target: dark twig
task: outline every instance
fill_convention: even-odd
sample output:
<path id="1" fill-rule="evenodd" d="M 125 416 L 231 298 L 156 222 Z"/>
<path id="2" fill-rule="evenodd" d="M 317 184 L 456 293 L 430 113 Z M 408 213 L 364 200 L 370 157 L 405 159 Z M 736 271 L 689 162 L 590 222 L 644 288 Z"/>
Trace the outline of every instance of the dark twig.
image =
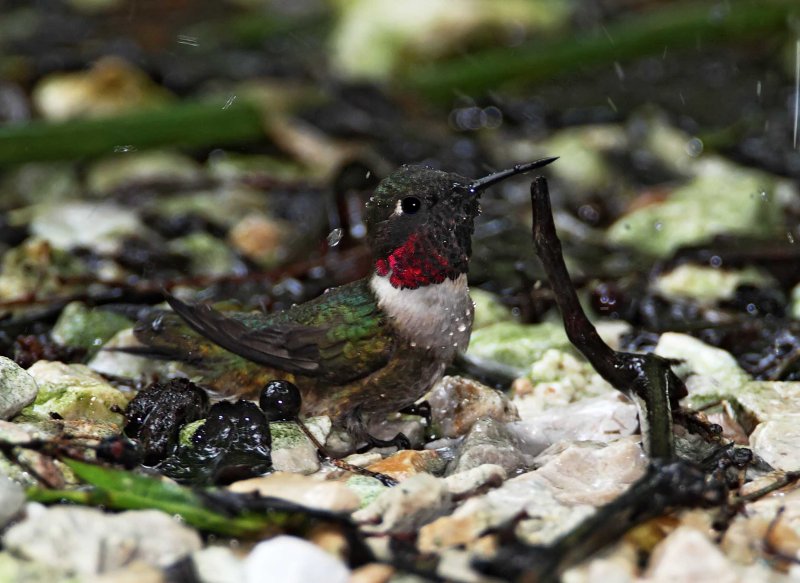
<path id="1" fill-rule="evenodd" d="M 643 355 L 613 351 L 600 337 L 581 306 L 564 261 L 559 240 L 555 228 L 546 179 L 538 176 L 531 185 L 534 248 L 542 263 L 555 295 L 555 299 L 563 318 L 566 332 L 569 339 L 604 379 L 636 402 L 640 409 L 640 421 L 645 446 L 652 459 L 673 459 L 674 449 L 672 427 L 672 406 L 686 394 L 684 385 L 672 371 L 669 362 L 653 354 Z"/>
<path id="2" fill-rule="evenodd" d="M 615 500 L 599 509 L 596 513 L 549 546 L 530 546 L 519 543 L 506 546 L 492 560 L 478 563 L 478 568 L 485 573 L 511 580 L 540 583 L 557 581 L 565 570 L 589 557 L 606 546 L 616 541 L 632 528 L 675 508 L 719 505 L 725 501 L 727 492 L 725 484 L 708 477 L 704 471 L 684 461 L 666 462 L 655 461 L 649 467 L 646 474 Z"/>
<path id="3" fill-rule="evenodd" d="M 757 500 L 769 494 L 796 482 L 800 479 L 800 471 L 789 471 L 772 483 L 765 487 L 742 496 L 738 496 L 733 503 L 735 505 L 739 505 Z"/>

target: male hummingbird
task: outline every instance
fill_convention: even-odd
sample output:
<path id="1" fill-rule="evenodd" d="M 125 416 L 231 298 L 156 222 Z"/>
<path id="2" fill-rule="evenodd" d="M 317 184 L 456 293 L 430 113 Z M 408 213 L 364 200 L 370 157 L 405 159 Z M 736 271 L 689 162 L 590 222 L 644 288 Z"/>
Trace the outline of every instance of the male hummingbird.
<path id="1" fill-rule="evenodd" d="M 217 311 L 206 305 L 188 305 L 171 296 L 168 300 L 176 315 L 165 313 L 150 316 L 136 327 L 137 338 L 163 355 L 185 361 L 209 372 L 202 383 L 223 395 L 256 398 L 256 392 L 271 379 L 286 379 L 296 384 L 302 394 L 302 415 L 328 415 L 359 443 L 386 444 L 367 435 L 366 422 L 370 416 L 396 412 L 414 403 L 440 378 L 458 351 L 466 351 L 473 321 L 473 305 L 468 292 L 467 275 L 475 217 L 479 214 L 478 198 L 484 189 L 509 177 L 548 165 L 557 158 L 547 158 L 494 173 L 476 180 L 422 166 L 405 165 L 382 181 L 366 205 L 367 237 L 375 265 L 370 276 L 330 290 L 315 299 L 274 314 Z"/>

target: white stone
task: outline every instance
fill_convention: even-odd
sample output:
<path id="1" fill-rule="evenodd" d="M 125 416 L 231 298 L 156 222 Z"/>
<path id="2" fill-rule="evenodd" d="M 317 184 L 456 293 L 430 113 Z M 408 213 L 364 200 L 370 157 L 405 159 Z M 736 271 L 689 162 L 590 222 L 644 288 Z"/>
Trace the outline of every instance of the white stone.
<path id="1" fill-rule="evenodd" d="M 735 567 L 725 555 L 702 532 L 687 526 L 680 526 L 655 547 L 644 581 L 671 583 L 696 583 L 700 582 L 727 583 L 738 583 L 742 581 L 737 574 Z"/>
<path id="2" fill-rule="evenodd" d="M 684 379 L 691 398 L 706 396 L 713 398 L 738 395 L 751 379 L 739 366 L 734 357 L 726 351 L 708 345 L 699 340 L 688 335 L 670 332 L 662 334 L 654 352 L 659 356 L 680 361 L 683 363 L 672 368 Z"/>
<path id="3" fill-rule="evenodd" d="M 534 473 L 536 479 L 541 480 L 551 488 L 556 499 L 566 505 L 587 504 L 597 506 L 610 502 L 623 492 L 634 482 L 644 475 L 647 465 L 647 458 L 640 445 L 638 436 L 631 436 L 607 444 L 592 442 L 561 443 L 553 446 L 536 458 L 536 463 L 541 466 Z"/>
<path id="4" fill-rule="evenodd" d="M 362 530 L 374 533 L 414 533 L 423 525 L 448 512 L 452 506 L 452 497 L 443 479 L 421 472 L 382 493 L 366 507 L 353 514 L 353 519 L 362 524 Z"/>
<path id="5" fill-rule="evenodd" d="M 467 544 L 489 531 L 506 524 L 516 516 L 524 515 L 528 517 L 518 529 L 518 534 L 531 543 L 546 544 L 553 541 L 595 510 L 589 505 L 566 506 L 556 499 L 548 485 L 536 477 L 536 472 L 529 472 L 506 481 L 503 485 L 484 494 L 468 499 L 452 513 L 422 527 L 419 534 L 418 547 L 422 552 L 436 552 L 446 548 Z"/>
<path id="6" fill-rule="evenodd" d="M 467 498 L 489 489 L 499 487 L 505 480 L 507 476 L 507 472 L 500 466 L 493 464 L 484 464 L 462 472 L 452 474 L 444 478 L 447 488 L 453 497 L 459 499 Z"/>
<path id="7" fill-rule="evenodd" d="M 525 421 L 535 417 L 551 407 L 561 407 L 589 397 L 618 393 L 612 386 L 600 377 L 588 363 L 568 351 L 551 348 L 545 351 L 530 367 L 529 378 L 519 379 L 514 385 L 514 396 L 511 402 L 517 407 L 521 420 Z"/>
<path id="8" fill-rule="evenodd" d="M 2 529 L 7 523 L 18 515 L 22 509 L 25 503 L 25 493 L 22 487 L 2 473 L 0 473 L 0 529 Z"/>
<path id="9" fill-rule="evenodd" d="M 746 384 L 739 395 L 737 395 L 736 400 L 745 412 L 757 423 L 790 414 L 800 414 L 800 382 L 796 381 L 777 382 L 773 381 L 753 381 Z"/>
<path id="10" fill-rule="evenodd" d="M 796 414 L 777 415 L 758 425 L 750 436 L 750 445 L 754 452 L 775 468 L 787 471 L 800 470 L 800 413 Z"/>
<path id="11" fill-rule="evenodd" d="M 141 235 L 148 231 L 132 210 L 113 203 L 105 202 L 79 202 L 52 203 L 38 208 L 30 224 L 31 234 L 48 240 L 54 247 L 66 250 L 70 250 L 77 247 L 86 247 L 102 253 L 112 253 L 118 250 L 122 238 L 129 235 Z"/>
<path id="12" fill-rule="evenodd" d="M 38 392 L 38 386 L 33 377 L 11 359 L 0 356 L 0 420 L 10 419 L 16 415 L 25 407 L 34 401 Z"/>
<path id="13" fill-rule="evenodd" d="M 241 583 L 244 577 L 244 562 L 232 552 L 230 548 L 219 546 L 210 546 L 193 553 L 191 557 L 194 568 L 200 583 Z"/>
<path id="14" fill-rule="evenodd" d="M 462 472 L 486 464 L 500 465 L 509 475 L 530 468 L 533 460 L 533 456 L 527 455 L 521 450 L 519 438 L 503 424 L 491 418 L 484 418 L 476 422 L 472 427 L 461 445 L 457 458 L 448 467 L 448 471 L 452 473 Z"/>
<path id="15" fill-rule="evenodd" d="M 619 391 L 595 397 L 583 399 L 565 406 L 548 408 L 521 421 L 509 423 L 508 428 L 519 438 L 526 453 L 536 456 L 549 446 L 560 441 L 588 441 L 609 442 L 635 433 L 638 428 L 637 407 Z"/>
<path id="16" fill-rule="evenodd" d="M 124 377 L 132 379 L 148 378 L 154 375 L 163 376 L 169 376 L 171 365 L 165 361 L 107 349 L 111 349 L 135 347 L 142 347 L 141 343 L 136 340 L 132 328 L 128 328 L 118 332 L 107 342 L 103 346 L 87 364 L 89 368 L 98 373 L 118 377 Z"/>
<path id="17" fill-rule="evenodd" d="M 66 571 L 81 574 L 93 574 L 116 569 L 137 560 L 156 566 L 167 567 L 192 552 L 201 549 L 202 543 L 197 532 L 164 513 L 154 510 L 129 511 L 117 514 L 106 514 L 95 508 L 57 506 L 45 509 L 29 505 L 28 518 L 8 529 L 3 538 L 3 546 L 16 555 Z"/>
<path id="18" fill-rule="evenodd" d="M 296 537 L 283 535 L 257 544 L 244 561 L 244 583 L 306 583 L 315 582 L 336 583 L 347 583 L 351 571 L 339 560 L 312 543 Z"/>

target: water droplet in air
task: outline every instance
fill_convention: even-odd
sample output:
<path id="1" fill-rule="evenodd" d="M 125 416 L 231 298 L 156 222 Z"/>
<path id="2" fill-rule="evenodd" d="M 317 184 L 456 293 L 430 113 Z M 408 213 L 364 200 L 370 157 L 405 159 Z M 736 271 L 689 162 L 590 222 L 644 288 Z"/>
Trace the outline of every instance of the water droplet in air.
<path id="1" fill-rule="evenodd" d="M 226 110 L 232 106 L 237 99 L 237 95 L 230 95 L 221 109 Z"/>
<path id="2" fill-rule="evenodd" d="M 327 242 L 329 247 L 334 247 L 338 245 L 341 241 L 343 237 L 343 228 L 335 228 L 328 234 L 327 238 Z"/>
<path id="3" fill-rule="evenodd" d="M 181 44 L 195 47 L 199 46 L 199 40 L 197 37 L 188 35 L 178 35 L 177 40 L 178 44 Z"/>
<path id="4" fill-rule="evenodd" d="M 704 147 L 703 141 L 696 137 L 692 137 L 685 145 L 685 150 L 688 155 L 692 157 L 697 157 L 702 154 Z"/>
<path id="5" fill-rule="evenodd" d="M 133 145 L 117 145 L 119 146 L 114 146 L 113 151 L 113 152 L 118 153 L 124 153 L 136 151 L 136 147 Z"/>

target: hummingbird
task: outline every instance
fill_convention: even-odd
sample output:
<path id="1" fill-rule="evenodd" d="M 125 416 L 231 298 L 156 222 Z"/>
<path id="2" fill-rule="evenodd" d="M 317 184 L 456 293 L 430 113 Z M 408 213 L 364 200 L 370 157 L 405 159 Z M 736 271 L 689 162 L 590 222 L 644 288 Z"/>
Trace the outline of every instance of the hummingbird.
<path id="1" fill-rule="evenodd" d="M 302 396 L 301 416 L 329 415 L 336 426 L 344 428 L 355 442 L 373 446 L 408 445 L 403 435 L 384 441 L 367 434 L 368 419 L 406 409 L 426 393 L 441 377 L 458 352 L 467 350 L 475 310 L 468 291 L 467 276 L 474 222 L 480 211 L 478 199 L 485 189 L 512 176 L 546 166 L 557 158 L 545 158 L 473 179 L 423 166 L 404 165 L 380 182 L 366 205 L 365 224 L 374 267 L 367 277 L 326 291 L 319 297 L 277 313 L 249 312 L 222 312 L 204 304 L 191 305 L 169 295 L 167 300 L 174 313 L 162 312 L 145 317 L 134 329 L 139 340 L 162 356 L 187 362 L 209 373 L 200 383 L 222 395 L 257 399 L 257 391 L 272 379 L 284 379 L 296 384 Z"/>

